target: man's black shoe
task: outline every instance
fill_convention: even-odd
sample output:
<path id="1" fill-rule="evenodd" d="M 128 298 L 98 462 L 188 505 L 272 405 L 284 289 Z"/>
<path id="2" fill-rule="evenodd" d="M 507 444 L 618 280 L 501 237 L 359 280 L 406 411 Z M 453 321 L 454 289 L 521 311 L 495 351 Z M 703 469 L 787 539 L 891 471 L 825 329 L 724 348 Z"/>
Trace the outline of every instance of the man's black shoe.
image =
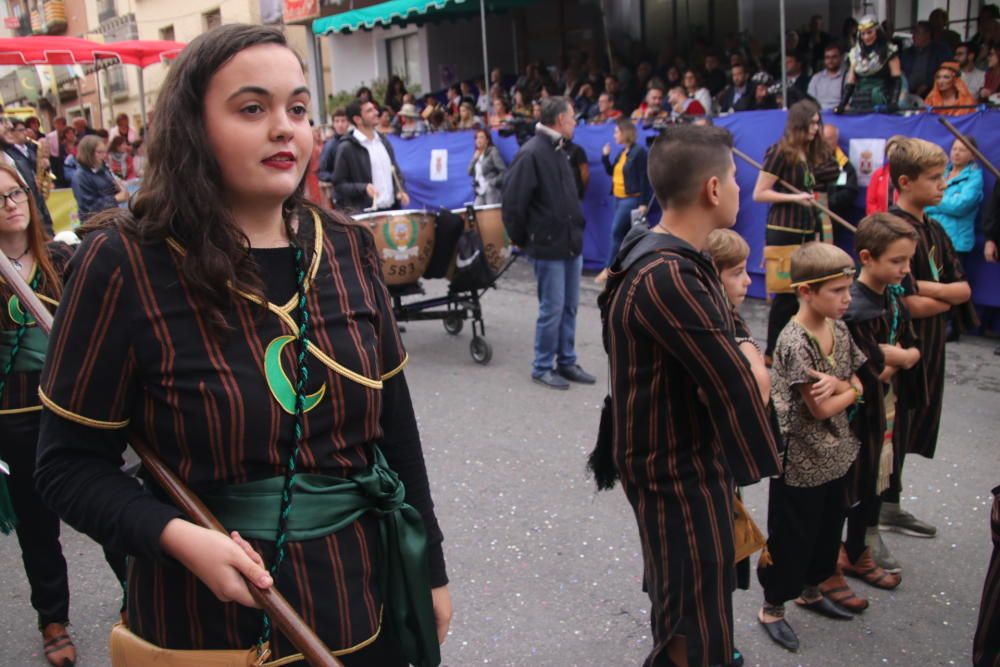
<path id="1" fill-rule="evenodd" d="M 802 608 L 807 609 L 823 616 L 837 620 L 849 620 L 853 619 L 854 615 L 845 609 L 830 600 L 825 595 L 812 602 L 806 602 L 800 598 L 795 601 Z"/>
<path id="2" fill-rule="evenodd" d="M 573 365 L 558 368 L 558 374 L 567 380 L 578 383 L 591 385 L 596 383 L 596 377 L 584 371 L 578 363 Z"/>
<path id="3" fill-rule="evenodd" d="M 799 641 L 794 631 L 786 620 L 782 619 L 772 622 L 765 622 L 758 618 L 758 620 L 772 640 L 784 648 L 792 652 L 796 652 L 799 648 Z"/>
<path id="4" fill-rule="evenodd" d="M 564 390 L 568 390 L 570 385 L 568 381 L 563 377 L 550 370 L 549 370 L 539 375 L 532 375 L 532 381 L 539 384 L 553 389 Z"/>

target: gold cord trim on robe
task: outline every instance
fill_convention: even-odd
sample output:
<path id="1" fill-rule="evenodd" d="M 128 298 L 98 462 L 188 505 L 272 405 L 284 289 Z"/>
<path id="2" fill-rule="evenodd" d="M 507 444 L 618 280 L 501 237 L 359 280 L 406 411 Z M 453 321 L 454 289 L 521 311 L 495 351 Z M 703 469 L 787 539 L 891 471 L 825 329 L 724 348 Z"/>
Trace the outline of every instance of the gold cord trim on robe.
<path id="1" fill-rule="evenodd" d="M 39 387 L 38 394 L 44 406 L 59 416 L 83 425 L 96 428 L 111 430 L 122 428 L 129 424 L 131 420 L 117 421 L 108 421 L 93 419 L 68 410 L 60 406 L 51 399 Z"/>
<path id="2" fill-rule="evenodd" d="M 31 406 L 13 409 L 8 409 L 0 410 L 0 416 L 14 415 L 32 412 L 41 411 L 44 407 L 41 405 L 37 405 L 35 406 Z"/>
<path id="3" fill-rule="evenodd" d="M 332 371 L 354 382 L 373 389 L 383 389 L 382 380 L 369 378 L 340 364 L 320 349 L 312 341 L 307 341 L 306 350 Z M 276 315 L 292 334 L 297 333 L 298 327 L 290 313 L 296 305 L 298 297 L 294 295 L 289 302 L 281 306 L 265 300 L 255 295 L 230 286 L 233 292 L 253 303 L 263 306 Z M 312 211 L 315 229 L 314 253 L 305 284 L 307 288 L 318 272 L 322 248 L 323 237 L 322 224 L 317 213 Z M 166 243 L 183 257 L 185 250 L 174 238 L 168 238 Z M 400 371 L 401 367 L 391 372 L 388 378 Z"/>
<path id="4" fill-rule="evenodd" d="M 380 615 L 379 624 L 374 634 L 370 637 L 352 646 L 347 648 L 330 651 L 330 655 L 337 657 L 353 654 L 374 643 L 381 633 L 384 607 L 380 609 Z M 300 653 L 296 653 L 276 660 L 263 663 L 261 667 L 280 667 L 304 660 L 304 656 Z"/>

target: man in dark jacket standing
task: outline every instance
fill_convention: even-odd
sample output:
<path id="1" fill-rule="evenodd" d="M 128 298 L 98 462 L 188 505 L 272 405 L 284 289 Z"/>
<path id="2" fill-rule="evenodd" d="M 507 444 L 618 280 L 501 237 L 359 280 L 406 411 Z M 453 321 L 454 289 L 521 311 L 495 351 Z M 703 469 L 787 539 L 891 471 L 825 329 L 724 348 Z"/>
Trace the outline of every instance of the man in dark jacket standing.
<path id="1" fill-rule="evenodd" d="M 317 175 L 322 187 L 328 189 L 331 202 L 336 203 L 333 194 L 333 175 L 337 149 L 340 141 L 350 130 L 350 124 L 345 108 L 337 108 L 331 113 L 333 134 L 324 144 L 319 161 Z"/>
<path id="2" fill-rule="evenodd" d="M 337 206 L 349 213 L 361 211 L 365 209 L 384 210 L 409 206 L 410 196 L 405 192 L 402 174 L 398 168 L 392 145 L 375 130 L 380 113 L 374 103 L 356 98 L 347 105 L 346 112 L 354 127 L 338 143 L 332 179 Z"/>
<path id="3" fill-rule="evenodd" d="M 45 228 L 50 234 L 54 234 L 52 219 L 45 200 L 42 196 L 37 184 L 37 147 L 27 140 L 27 130 L 25 122 L 19 118 L 7 121 L 3 128 L 2 149 L 19 172 L 26 183 L 35 202 Z"/>
<path id="4" fill-rule="evenodd" d="M 539 310 L 536 328 L 532 377 L 535 382 L 554 389 L 569 389 L 569 382 L 595 384 L 595 377 L 585 372 L 576 361 L 575 334 L 581 275 L 584 219 L 579 202 L 576 182 L 563 148 L 573 134 L 576 123 L 572 105 L 566 98 L 554 96 L 543 100 L 535 136 L 522 146 L 508 171 L 504 182 L 502 208 L 504 224 L 513 243 L 525 250 L 532 259 L 538 288 Z"/>

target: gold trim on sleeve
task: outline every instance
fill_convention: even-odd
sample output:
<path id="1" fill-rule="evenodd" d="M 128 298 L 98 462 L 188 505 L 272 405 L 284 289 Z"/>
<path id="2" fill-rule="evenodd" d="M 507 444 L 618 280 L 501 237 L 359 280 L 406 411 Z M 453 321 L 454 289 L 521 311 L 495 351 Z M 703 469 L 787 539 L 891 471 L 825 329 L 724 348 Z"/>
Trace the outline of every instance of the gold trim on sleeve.
<path id="1" fill-rule="evenodd" d="M 51 399 L 39 387 L 38 394 L 44 406 L 59 416 L 83 425 L 95 428 L 110 430 L 123 428 L 129 424 L 129 420 L 115 422 L 111 421 L 96 420 L 70 411 L 58 405 Z"/>

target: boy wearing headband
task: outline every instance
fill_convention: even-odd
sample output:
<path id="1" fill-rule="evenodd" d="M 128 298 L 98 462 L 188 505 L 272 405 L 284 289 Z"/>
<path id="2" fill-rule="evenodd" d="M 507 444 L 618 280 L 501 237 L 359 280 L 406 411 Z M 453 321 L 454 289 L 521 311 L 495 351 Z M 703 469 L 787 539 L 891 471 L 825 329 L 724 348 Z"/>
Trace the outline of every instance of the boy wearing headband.
<path id="1" fill-rule="evenodd" d="M 766 564 L 762 557 L 757 576 L 764 589 L 764 604 L 757 617 L 773 641 L 791 651 L 798 651 L 799 640 L 785 618 L 784 603 L 793 599 L 804 608 L 837 620 L 851 619 L 853 614 L 824 595 L 818 587 L 835 573 L 846 508 L 845 479 L 859 451 L 859 443 L 849 427 L 849 414 L 862 399 L 863 389 L 856 372 L 866 361 L 841 319 L 850 304 L 855 263 L 847 253 L 831 244 L 813 242 L 801 246 L 791 257 L 791 281 L 799 302 L 799 309 L 777 338 L 772 369 L 772 395 L 786 447 L 784 475 L 771 480 L 768 514 L 768 549 L 774 563 Z"/>

